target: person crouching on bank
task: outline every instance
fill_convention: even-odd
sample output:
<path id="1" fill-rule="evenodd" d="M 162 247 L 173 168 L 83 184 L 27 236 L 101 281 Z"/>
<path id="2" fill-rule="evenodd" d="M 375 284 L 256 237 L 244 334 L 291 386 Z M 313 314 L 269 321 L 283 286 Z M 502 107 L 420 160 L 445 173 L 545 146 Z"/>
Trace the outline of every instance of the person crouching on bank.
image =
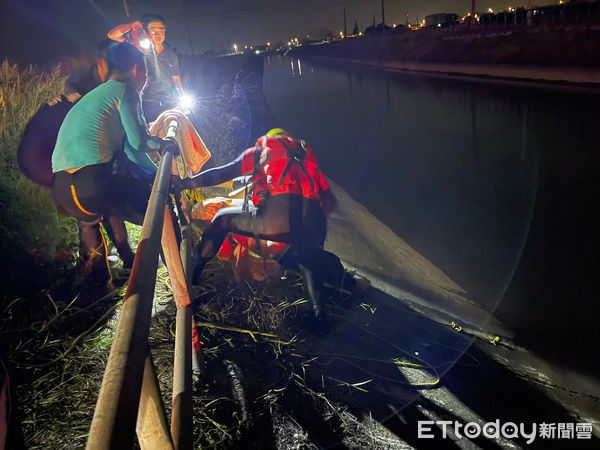
<path id="1" fill-rule="evenodd" d="M 77 218 L 80 222 L 80 238 L 85 250 L 80 256 L 93 285 L 111 287 L 110 272 L 106 258 L 106 246 L 99 227 L 103 217 L 116 217 L 137 224 L 142 224 L 150 192 L 148 184 L 128 175 L 128 164 L 139 164 L 151 172 L 157 169 L 145 153 L 163 150 L 174 143 L 149 135 L 141 110 L 139 91 L 145 82 L 146 72 L 143 54 L 129 43 L 118 43 L 109 48 L 109 73 L 108 80 L 79 100 L 69 112 L 61 126 L 52 156 L 53 184 L 53 198 L 57 206 L 65 215 Z"/>
<path id="2" fill-rule="evenodd" d="M 325 282 L 338 288 L 344 282 L 345 272 L 340 260 L 334 255 L 324 250 L 323 246 L 326 236 L 326 215 L 335 207 L 335 199 L 311 149 L 304 141 L 294 138 L 282 129 L 273 129 L 257 140 L 255 146 L 244 151 L 237 159 L 223 166 L 207 170 L 192 178 L 184 180 L 187 188 L 216 185 L 240 176 L 251 175 L 245 206 L 224 208 L 218 211 L 203 233 L 198 248 L 198 263 L 193 275 L 192 284 L 198 285 L 204 267 L 218 252 L 228 233 L 234 233 L 260 239 L 289 243 L 293 261 L 299 266 L 304 279 L 307 292 L 313 303 L 313 311 L 318 318 L 321 314 L 319 294 L 320 285 Z M 351 291 L 357 282 L 350 277 L 346 277 L 346 283 L 352 282 Z"/>

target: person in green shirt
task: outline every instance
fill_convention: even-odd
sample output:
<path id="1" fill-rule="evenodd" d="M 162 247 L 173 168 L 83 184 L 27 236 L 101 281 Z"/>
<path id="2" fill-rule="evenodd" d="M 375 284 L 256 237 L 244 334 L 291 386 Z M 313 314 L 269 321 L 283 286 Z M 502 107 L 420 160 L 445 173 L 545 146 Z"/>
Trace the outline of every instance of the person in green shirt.
<path id="1" fill-rule="evenodd" d="M 91 91 L 75 104 L 69 112 L 61 126 L 52 156 L 53 184 L 53 198 L 57 206 L 65 215 L 77 218 L 80 222 L 80 237 L 84 251 L 80 256 L 94 285 L 111 287 L 110 272 L 106 258 L 106 245 L 100 230 L 102 218 L 115 217 L 137 224 L 142 224 L 150 192 L 150 184 L 131 175 L 131 165 L 138 165 L 153 173 L 156 168 L 146 153 L 163 150 L 174 143 L 149 135 L 141 110 L 139 91 L 145 82 L 146 74 L 143 54 L 129 43 L 118 43 L 109 49 L 109 75 L 107 81 Z"/>

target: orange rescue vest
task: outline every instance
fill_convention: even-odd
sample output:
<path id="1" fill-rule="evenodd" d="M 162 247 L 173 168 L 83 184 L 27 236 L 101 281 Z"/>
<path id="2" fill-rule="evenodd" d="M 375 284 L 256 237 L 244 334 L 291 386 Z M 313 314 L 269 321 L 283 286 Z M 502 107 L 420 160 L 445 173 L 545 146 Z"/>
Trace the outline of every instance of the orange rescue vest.
<path id="1" fill-rule="evenodd" d="M 312 149 L 303 141 L 299 141 L 283 134 L 271 137 L 264 136 L 258 139 L 256 146 L 245 151 L 242 161 L 242 175 L 252 175 L 251 185 L 252 199 L 255 206 L 262 200 L 270 195 L 291 194 L 302 196 L 321 203 L 320 194 L 330 188 L 318 166 Z"/>

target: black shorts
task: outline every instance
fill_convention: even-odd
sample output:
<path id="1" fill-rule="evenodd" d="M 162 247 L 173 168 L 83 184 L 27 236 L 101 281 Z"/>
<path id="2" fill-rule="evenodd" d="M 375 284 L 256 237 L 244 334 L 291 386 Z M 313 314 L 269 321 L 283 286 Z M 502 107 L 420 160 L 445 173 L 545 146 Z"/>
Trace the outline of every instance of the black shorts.
<path id="1" fill-rule="evenodd" d="M 148 184 L 124 173 L 113 173 L 113 162 L 101 164 L 86 166 L 71 174 L 65 171 L 58 172 L 54 175 L 53 184 L 53 199 L 59 210 L 64 214 L 86 222 L 98 220 L 104 217 L 117 217 L 130 222 L 140 224 L 144 216 L 151 189 Z"/>
<path id="2" fill-rule="evenodd" d="M 306 246 L 323 245 L 326 235 L 326 219 L 321 207 L 318 203 L 300 196 L 288 194 L 281 194 L 264 199 L 257 207 L 251 206 L 249 211 L 243 212 L 241 208 L 223 208 L 213 217 L 213 222 L 226 220 L 231 231 L 255 238 L 282 242 L 298 246 Z"/>

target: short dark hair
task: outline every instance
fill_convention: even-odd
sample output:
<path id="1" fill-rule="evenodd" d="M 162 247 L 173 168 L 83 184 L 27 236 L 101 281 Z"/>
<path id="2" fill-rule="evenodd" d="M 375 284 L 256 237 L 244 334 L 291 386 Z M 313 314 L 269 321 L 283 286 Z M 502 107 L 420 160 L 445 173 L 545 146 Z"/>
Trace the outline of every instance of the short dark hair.
<path id="1" fill-rule="evenodd" d="M 116 72 L 123 73 L 127 73 L 137 64 L 145 64 L 144 55 L 132 44 L 126 42 L 122 42 L 111 45 L 108 50 L 108 60 L 109 70 L 112 74 Z"/>
<path id="2" fill-rule="evenodd" d="M 109 49 L 115 42 L 109 39 L 104 39 L 99 42 L 94 50 L 94 54 L 93 54 L 95 59 L 103 59 L 107 61 L 109 60 Z"/>
<path id="3" fill-rule="evenodd" d="M 161 16 L 156 14 L 143 14 L 141 18 L 141 22 L 147 33 L 148 31 L 148 24 L 152 22 L 159 22 L 163 23 L 166 28 L 166 23 L 165 19 Z"/>

